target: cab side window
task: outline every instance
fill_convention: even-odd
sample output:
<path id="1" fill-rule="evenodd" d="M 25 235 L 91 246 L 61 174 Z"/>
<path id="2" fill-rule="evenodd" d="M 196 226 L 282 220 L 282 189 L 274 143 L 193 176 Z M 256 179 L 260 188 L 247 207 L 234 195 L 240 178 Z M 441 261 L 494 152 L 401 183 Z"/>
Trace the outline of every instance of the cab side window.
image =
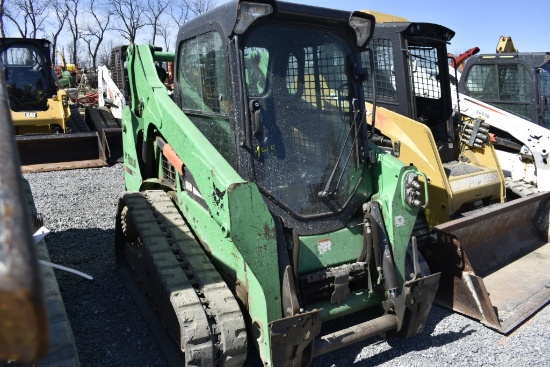
<path id="1" fill-rule="evenodd" d="M 179 59 L 177 85 L 180 107 L 197 127 L 208 139 L 227 161 L 236 167 L 236 154 L 235 137 L 229 117 L 230 102 L 228 98 L 227 76 L 227 62 L 225 49 L 219 32 L 212 31 L 184 41 L 180 46 L 178 58 Z"/>

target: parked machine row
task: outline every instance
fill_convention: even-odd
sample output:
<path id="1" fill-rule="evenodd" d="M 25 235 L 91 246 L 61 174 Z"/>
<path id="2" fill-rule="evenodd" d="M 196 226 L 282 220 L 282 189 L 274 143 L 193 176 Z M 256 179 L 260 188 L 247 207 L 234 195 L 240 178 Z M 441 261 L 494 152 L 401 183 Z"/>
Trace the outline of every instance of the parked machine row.
<path id="1" fill-rule="evenodd" d="M 85 119 L 99 137 L 101 150 L 123 158 L 125 191 L 120 194 L 116 213 L 114 254 L 124 281 L 139 305 L 154 309 L 176 346 L 176 361 L 187 366 L 242 366 L 251 347 L 257 348 L 264 366 L 307 366 L 318 356 L 377 335 L 388 337 L 413 337 L 422 331 L 434 301 L 473 318 L 502 333 L 508 333 L 550 300 L 548 285 L 550 194 L 546 188 L 546 130 L 538 120 L 527 131 L 509 126 L 527 121 L 464 95 L 463 78 L 454 80 L 449 70 L 446 46 L 455 33 L 442 25 L 417 22 L 369 11 L 349 12 L 268 0 L 232 0 L 182 25 L 173 53 L 152 46 L 132 44 L 113 50 L 112 70 L 99 69 L 101 108 L 87 109 Z M 528 193 L 512 190 L 506 175 L 531 185 Z M 347 317 L 359 311 L 369 315 L 368 320 L 350 325 Z M 171 64 L 169 88 L 160 64 Z M 341 329 L 328 331 L 323 326 L 337 319 Z M 539 116 L 544 120 L 546 99 L 540 98 Z M 502 169 L 505 158 L 515 167 Z M 503 140 L 507 150 L 497 148 Z"/>
<path id="2" fill-rule="evenodd" d="M 550 52 L 520 52 L 514 47 L 511 37 L 501 37 L 497 46 L 497 53 L 472 54 L 465 58 L 462 71 L 453 87 L 458 93 L 454 91 L 455 104 L 463 115 L 482 119 L 491 126 L 490 132 L 493 136 L 495 148 L 507 180 L 507 187 L 512 194 L 518 196 L 526 196 L 538 191 L 550 191 L 550 185 L 548 177 L 550 170 L 547 159 L 550 148 L 550 113 L 547 102 L 550 98 Z"/>
<path id="3" fill-rule="evenodd" d="M 489 125 L 481 120 L 458 120 L 454 115 L 446 45 L 455 33 L 445 27 L 424 23 L 396 22 L 375 24 L 368 12 L 346 13 L 290 4 L 233 1 L 183 25 L 174 55 L 150 47 L 131 45 L 126 50 L 131 105 L 123 111 L 126 191 L 120 198 L 117 223 L 117 255 L 125 274 L 132 274 L 159 311 L 186 357 L 186 364 L 241 364 L 245 329 L 249 333 L 266 365 L 306 365 L 313 357 L 377 334 L 411 336 L 421 331 L 435 295 L 438 302 L 474 318 L 506 334 L 548 301 L 548 280 L 544 271 L 548 248 L 549 194 L 541 193 L 506 203 L 506 181 L 488 133 Z M 214 287 L 228 288 L 241 306 L 243 324 L 237 324 L 232 310 L 230 319 L 239 332 L 223 340 L 216 311 L 207 309 L 193 320 L 211 331 L 198 339 L 208 341 L 199 345 L 187 325 L 190 320 L 177 297 L 184 291 L 198 296 L 194 304 L 215 305 L 203 290 L 208 287 L 199 274 L 214 270 L 221 276 Z M 377 305 L 384 314 L 363 323 L 324 336 L 322 323 Z M 170 95 L 159 78 L 155 63 L 174 61 L 174 92 Z M 528 297 L 509 291 L 512 283 Z M 194 256 L 204 256 L 195 269 Z M 523 277 L 526 267 L 534 271 Z"/>
<path id="4" fill-rule="evenodd" d="M 482 119 L 485 115 L 466 115 L 468 119 L 461 119 L 456 107 L 456 92 L 451 86 L 448 68 L 446 43 L 452 39 L 454 32 L 447 28 L 436 24 L 396 21 L 391 21 L 377 24 L 371 44 L 374 55 L 376 89 L 367 83 L 366 97 L 371 103 L 376 94 L 376 109 L 369 103 L 368 108 L 376 114 L 375 128 L 380 133 L 372 139 L 406 164 L 415 166 L 425 174 L 430 201 L 420 215 L 431 231 L 431 235 L 421 242 L 421 252 L 432 271 L 441 271 L 443 275 L 436 302 L 474 318 L 501 332 L 508 332 L 548 301 L 547 283 L 549 279 L 544 274 L 545 263 L 532 258 L 538 255 L 545 256 L 550 249 L 544 219 L 548 214 L 548 194 L 544 193 L 527 200 L 517 200 L 506 203 L 506 182 L 496 152 L 489 138 L 491 120 Z M 536 269 L 532 277 L 518 277 L 518 270 L 524 267 Z M 518 292 L 512 292 L 508 287 L 511 283 Z"/>
<path id="5" fill-rule="evenodd" d="M 11 117 L 14 127 L 21 165 L 24 172 L 40 172 L 54 170 L 101 167 L 120 159 L 120 124 L 108 113 L 91 107 L 81 111 L 76 104 L 72 104 L 68 93 L 62 86 L 54 72 L 51 59 L 51 43 L 44 39 L 20 38 L 1 38 L 0 43 L 0 60 L 4 73 Z"/>

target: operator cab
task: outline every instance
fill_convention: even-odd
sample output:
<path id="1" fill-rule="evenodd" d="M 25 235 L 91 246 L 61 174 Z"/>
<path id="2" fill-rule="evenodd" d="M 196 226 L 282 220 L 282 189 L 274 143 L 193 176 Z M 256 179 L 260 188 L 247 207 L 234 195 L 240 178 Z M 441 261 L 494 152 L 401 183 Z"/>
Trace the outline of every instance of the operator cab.
<path id="1" fill-rule="evenodd" d="M 448 154 L 449 159 L 445 158 L 445 153 L 455 140 L 454 133 L 452 102 L 449 85 L 449 77 L 446 45 L 454 35 L 453 31 L 445 27 L 435 24 L 425 23 L 393 22 L 391 23 L 377 23 L 373 37 L 369 45 L 374 54 L 374 67 L 376 79 L 376 104 L 427 125 L 431 130 L 440 150 L 443 161 L 454 158 L 455 154 Z M 371 83 L 365 83 L 365 92 L 367 101 L 372 103 L 374 95 Z M 363 57 L 370 71 L 371 66 L 368 58 Z"/>
<path id="2" fill-rule="evenodd" d="M 57 94 L 57 89 L 50 59 L 50 43 L 46 40 L 38 40 L 32 43 L 28 42 L 22 43 L 20 39 L 8 39 L 0 40 L 0 60 L 2 64 L 7 87 L 10 109 L 15 112 L 26 111 L 44 111 L 48 110 L 48 99 Z"/>
<path id="3" fill-rule="evenodd" d="M 346 61 L 354 57 L 352 48 L 336 33 L 285 25 L 268 25 L 257 27 L 248 34 L 243 43 L 246 94 L 252 122 L 251 139 L 253 174 L 256 181 L 269 196 L 300 217 L 330 213 L 335 209 L 329 205 L 335 205 L 342 208 L 358 185 L 363 167 L 361 163 L 362 140 L 355 137 L 362 121 L 353 119 L 360 111 L 353 109 L 352 101 L 360 96 L 353 95 L 351 70 L 346 67 Z M 332 197 L 329 201 L 322 194 L 327 184 Z M 330 182 L 331 173 L 340 179 Z"/>
<path id="4" fill-rule="evenodd" d="M 466 62 L 459 85 L 460 92 L 507 111 L 550 129 L 550 112 L 548 105 L 550 98 L 550 53 L 502 53 L 504 54 L 478 55 L 470 57 Z"/>
<path id="5" fill-rule="evenodd" d="M 366 78 L 366 71 L 361 66 L 360 55 L 372 33 L 374 17 L 364 13 L 337 12 L 320 8 L 299 12 L 299 8 L 307 6 L 278 2 L 269 3 L 241 2 L 238 7 L 232 2 L 213 11 L 222 11 L 226 16 L 212 15 L 212 19 L 228 19 L 219 23 L 189 22 L 180 29 L 176 62 L 177 74 L 173 97 L 177 104 L 243 178 L 257 183 L 273 211 L 286 218 L 297 222 L 340 214 L 348 209 L 347 218 L 353 210 L 349 204 L 355 197 L 363 203 L 370 184 L 362 181 L 367 147 L 365 115 L 362 83 Z M 315 12 L 316 16 L 302 15 Z"/>

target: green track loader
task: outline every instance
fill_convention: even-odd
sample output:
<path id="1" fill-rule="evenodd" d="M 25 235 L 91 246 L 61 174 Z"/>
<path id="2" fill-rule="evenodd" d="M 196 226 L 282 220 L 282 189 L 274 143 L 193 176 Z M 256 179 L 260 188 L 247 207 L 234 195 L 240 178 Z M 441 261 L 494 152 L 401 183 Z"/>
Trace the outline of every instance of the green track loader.
<path id="1" fill-rule="evenodd" d="M 372 15 L 272 1 L 231 1 L 193 19 L 180 29 L 174 53 L 162 52 L 151 46 L 130 45 L 125 52 L 131 104 L 122 111 L 125 190 L 118 202 L 115 249 L 122 274 L 137 284 L 185 356 L 186 366 L 240 366 L 245 362 L 249 340 L 254 343 L 265 366 L 306 366 L 317 356 L 376 335 L 409 337 L 421 332 L 439 284 L 439 274 L 421 273 L 413 230 L 419 209 L 425 205 L 419 198 L 428 198 L 418 179 L 421 173 L 370 143 L 362 84 L 369 81 L 368 71 L 361 67 L 361 55 L 373 32 L 375 21 Z M 324 323 L 361 312 L 368 320 L 330 332 L 323 330 Z M 159 65 L 174 60 L 174 92 L 170 95 L 159 76 Z"/>

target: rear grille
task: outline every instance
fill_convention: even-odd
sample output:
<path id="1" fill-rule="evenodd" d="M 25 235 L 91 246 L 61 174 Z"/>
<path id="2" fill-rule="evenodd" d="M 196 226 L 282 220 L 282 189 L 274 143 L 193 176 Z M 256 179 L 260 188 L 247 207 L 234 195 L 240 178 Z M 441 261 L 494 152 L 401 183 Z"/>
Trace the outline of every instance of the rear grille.
<path id="1" fill-rule="evenodd" d="M 163 179 L 164 183 L 169 185 L 170 186 L 175 188 L 176 186 L 176 173 L 173 165 L 170 163 L 168 161 L 164 155 L 162 155 L 162 165 Z"/>

